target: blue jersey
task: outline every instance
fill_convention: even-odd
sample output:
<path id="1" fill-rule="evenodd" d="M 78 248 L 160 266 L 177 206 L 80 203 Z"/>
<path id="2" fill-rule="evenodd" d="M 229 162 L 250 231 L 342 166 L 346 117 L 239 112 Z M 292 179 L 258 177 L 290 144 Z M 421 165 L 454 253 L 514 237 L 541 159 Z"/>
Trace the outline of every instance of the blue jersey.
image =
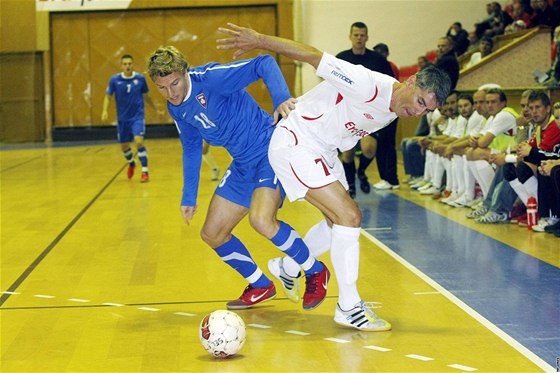
<path id="1" fill-rule="evenodd" d="M 106 91 L 106 94 L 111 95 L 115 94 L 118 120 L 121 121 L 131 121 L 145 118 L 144 117 L 144 99 L 143 94 L 148 93 L 148 87 L 144 76 L 135 72 L 134 71 L 132 76 L 128 78 L 121 73 L 112 76 Z"/>
<path id="2" fill-rule="evenodd" d="M 212 146 L 224 146 L 237 163 L 250 165 L 268 156 L 268 147 L 274 127 L 272 125 L 273 119 L 269 114 L 259 107 L 255 100 L 245 91 L 245 87 L 260 79 L 264 81 L 271 95 L 275 108 L 291 97 L 287 85 L 275 60 L 269 55 L 262 55 L 253 59 L 234 62 L 227 64 L 212 63 L 189 70 L 187 78 L 190 82 L 190 89 L 185 99 L 178 107 L 168 102 L 168 109 L 176 124 L 183 147 L 183 171 L 184 181 L 182 206 L 195 206 L 199 183 L 203 138 Z"/>

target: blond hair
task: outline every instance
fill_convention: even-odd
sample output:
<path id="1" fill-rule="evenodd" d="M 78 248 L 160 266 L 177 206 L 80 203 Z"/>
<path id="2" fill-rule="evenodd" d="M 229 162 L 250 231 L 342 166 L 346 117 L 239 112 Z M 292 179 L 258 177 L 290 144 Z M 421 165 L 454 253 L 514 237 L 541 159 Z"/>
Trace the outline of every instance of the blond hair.
<path id="1" fill-rule="evenodd" d="M 174 72 L 180 72 L 184 75 L 188 69 L 188 63 L 185 57 L 178 49 L 173 46 L 162 46 L 152 53 L 148 61 L 148 74 L 153 81 L 157 77 L 163 77 L 173 73 Z"/>

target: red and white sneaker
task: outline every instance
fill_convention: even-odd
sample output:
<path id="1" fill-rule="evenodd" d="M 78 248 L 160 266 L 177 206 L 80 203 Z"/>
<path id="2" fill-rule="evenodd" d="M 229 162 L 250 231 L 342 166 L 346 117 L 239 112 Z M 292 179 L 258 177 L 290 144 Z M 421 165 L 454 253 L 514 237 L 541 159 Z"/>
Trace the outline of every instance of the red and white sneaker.
<path id="1" fill-rule="evenodd" d="M 315 308 L 321 304 L 326 296 L 328 283 L 330 278 L 330 273 L 326 265 L 321 262 L 325 268 L 321 271 L 311 275 L 306 275 L 306 289 L 303 298 L 303 306 L 304 310 L 311 310 Z"/>
<path id="2" fill-rule="evenodd" d="M 276 295 L 274 283 L 271 283 L 267 288 L 252 287 L 250 284 L 246 287 L 239 299 L 231 301 L 227 303 L 227 308 L 231 310 L 237 310 L 250 308 L 254 305 L 273 299 Z"/>
<path id="3" fill-rule="evenodd" d="M 135 164 L 131 164 L 133 165 L 129 165 L 127 172 L 127 176 L 129 180 L 130 179 L 133 177 L 135 168 Z"/>
<path id="4" fill-rule="evenodd" d="M 149 173 L 147 172 L 142 172 L 142 173 L 141 177 L 140 182 L 143 183 L 149 182 Z"/>

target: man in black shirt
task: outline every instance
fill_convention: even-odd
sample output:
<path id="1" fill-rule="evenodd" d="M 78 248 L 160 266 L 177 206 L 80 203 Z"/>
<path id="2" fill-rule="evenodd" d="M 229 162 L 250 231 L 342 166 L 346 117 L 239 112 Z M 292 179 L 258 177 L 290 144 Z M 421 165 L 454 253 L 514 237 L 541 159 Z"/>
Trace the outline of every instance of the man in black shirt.
<path id="1" fill-rule="evenodd" d="M 351 25 L 349 38 L 352 44 L 352 48 L 341 52 L 335 56 L 341 59 L 357 65 L 361 65 L 373 71 L 379 72 L 394 77 L 392 69 L 386 58 L 377 52 L 366 48 L 366 43 L 368 40 L 368 30 L 367 25 L 362 22 L 356 22 Z M 370 185 L 365 172 L 366 169 L 372 161 L 376 153 L 377 143 L 376 139 L 371 135 L 363 138 L 359 143 L 361 148 L 360 160 L 357 172 L 354 160 L 355 149 L 350 150 L 342 153 L 341 159 L 344 167 L 350 195 L 354 198 L 356 194 L 355 178 L 356 172 L 360 181 L 360 188 L 365 193 L 370 193 Z"/>
<path id="2" fill-rule="evenodd" d="M 438 58 L 437 56 L 436 66 L 441 69 L 445 71 L 449 76 L 451 81 L 452 91 L 456 87 L 459 76 L 459 65 L 455 54 L 453 40 L 449 37 L 443 37 L 438 40 L 437 48 Z"/>

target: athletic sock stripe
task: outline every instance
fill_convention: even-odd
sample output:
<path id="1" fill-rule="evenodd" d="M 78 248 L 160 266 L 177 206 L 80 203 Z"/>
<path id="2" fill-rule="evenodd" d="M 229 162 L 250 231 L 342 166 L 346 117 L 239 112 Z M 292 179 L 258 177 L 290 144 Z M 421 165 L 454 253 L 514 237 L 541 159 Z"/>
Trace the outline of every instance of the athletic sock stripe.
<path id="1" fill-rule="evenodd" d="M 298 233 L 294 230 L 292 229 L 288 238 L 285 243 L 278 247 L 280 250 L 284 252 L 292 247 L 295 240 L 299 238 L 301 238 Z"/>

